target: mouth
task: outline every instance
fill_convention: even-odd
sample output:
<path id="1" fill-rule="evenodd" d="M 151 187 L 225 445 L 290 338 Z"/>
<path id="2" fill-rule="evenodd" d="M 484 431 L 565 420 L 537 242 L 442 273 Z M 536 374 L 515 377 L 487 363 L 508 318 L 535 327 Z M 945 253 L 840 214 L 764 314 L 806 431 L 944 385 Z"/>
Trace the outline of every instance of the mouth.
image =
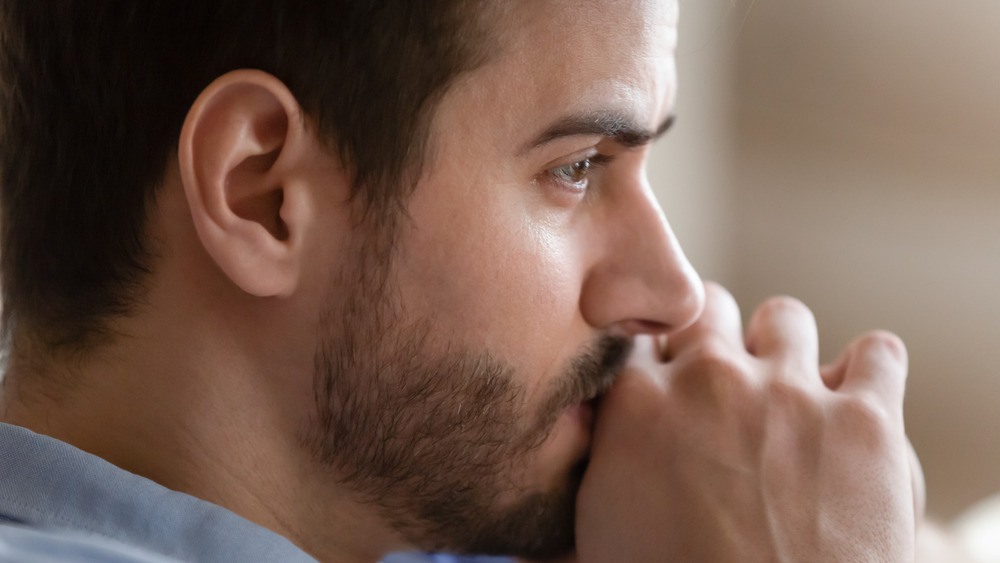
<path id="1" fill-rule="evenodd" d="M 607 393 L 617 380 L 622 370 L 621 365 L 617 365 L 612 368 L 605 370 L 601 377 L 591 380 L 588 385 L 584 385 L 579 391 L 583 392 L 577 398 L 577 403 L 587 408 L 591 412 L 596 414 Z"/>
<path id="2" fill-rule="evenodd" d="M 532 434 L 536 436 L 547 436 L 560 417 L 567 414 L 589 429 L 593 429 L 595 417 L 603 395 L 609 390 L 623 369 L 627 357 L 631 351 L 631 339 L 620 337 L 604 337 L 587 353 L 574 359 L 568 371 L 568 376 L 560 379 L 559 384 L 541 410 L 542 414 Z"/>
<path id="3" fill-rule="evenodd" d="M 588 403 L 592 408 L 596 408 L 603 396 L 612 386 L 622 371 L 632 348 L 632 339 L 606 337 L 597 348 L 594 355 L 578 359 L 575 366 L 575 372 L 577 376 L 573 382 L 572 392 L 575 396 L 575 402 Z"/>

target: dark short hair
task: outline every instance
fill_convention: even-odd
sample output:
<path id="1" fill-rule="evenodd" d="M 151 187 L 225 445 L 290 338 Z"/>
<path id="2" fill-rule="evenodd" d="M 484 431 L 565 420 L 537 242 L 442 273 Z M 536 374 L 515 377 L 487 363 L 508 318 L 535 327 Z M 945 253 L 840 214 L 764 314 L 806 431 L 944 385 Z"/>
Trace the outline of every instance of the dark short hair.
<path id="1" fill-rule="evenodd" d="M 147 214 L 190 105 L 213 79 L 233 69 L 256 68 L 273 74 L 287 85 L 329 149 L 337 153 L 353 175 L 353 196 L 362 196 L 370 217 L 398 209 L 419 170 L 434 104 L 457 75 L 481 65 L 488 51 L 481 0 L 0 0 L 0 249 L 4 334 L 16 341 L 26 334 L 47 352 L 81 352 L 107 336 L 107 319 L 131 312 L 139 299 L 155 254 L 146 236 Z"/>

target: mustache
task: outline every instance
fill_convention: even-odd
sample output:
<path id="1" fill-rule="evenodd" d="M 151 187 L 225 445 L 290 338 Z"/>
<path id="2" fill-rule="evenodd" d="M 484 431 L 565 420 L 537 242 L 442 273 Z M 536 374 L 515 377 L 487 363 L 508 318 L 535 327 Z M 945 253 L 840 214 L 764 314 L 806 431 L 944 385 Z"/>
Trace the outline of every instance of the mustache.
<path id="1" fill-rule="evenodd" d="M 554 422 L 561 412 L 572 405 L 600 397 L 610 388 L 624 367 L 633 347 L 633 338 L 617 335 L 605 335 L 599 339 L 582 354 L 572 359 L 566 374 L 558 382 L 554 392 L 546 402 L 543 410 L 547 422 Z"/>

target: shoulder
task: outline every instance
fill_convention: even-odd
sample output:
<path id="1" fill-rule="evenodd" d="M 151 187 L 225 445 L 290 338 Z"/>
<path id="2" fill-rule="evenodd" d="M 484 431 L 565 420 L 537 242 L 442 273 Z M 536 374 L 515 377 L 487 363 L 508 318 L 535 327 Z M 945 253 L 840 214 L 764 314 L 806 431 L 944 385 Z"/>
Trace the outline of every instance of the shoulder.
<path id="1" fill-rule="evenodd" d="M 41 530 L 20 525 L 0 524 L 0 563 L 82 563 L 86 562 L 119 563 L 177 563 L 177 561 L 109 539 L 72 532 L 56 530 Z"/>

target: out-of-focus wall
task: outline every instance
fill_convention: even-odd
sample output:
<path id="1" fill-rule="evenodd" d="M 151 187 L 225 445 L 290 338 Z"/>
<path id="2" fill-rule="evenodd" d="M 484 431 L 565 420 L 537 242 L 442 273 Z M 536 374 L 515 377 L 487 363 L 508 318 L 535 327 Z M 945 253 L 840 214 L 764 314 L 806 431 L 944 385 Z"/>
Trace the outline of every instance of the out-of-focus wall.
<path id="1" fill-rule="evenodd" d="M 909 345 L 911 364 L 906 413 L 909 434 L 924 462 L 931 512 L 948 517 L 977 498 L 1000 490 L 1000 275 L 1000 3 L 993 0 L 941 0 L 804 2 L 800 0 L 759 1 L 740 37 L 737 81 L 738 117 L 733 198 L 740 214 L 735 218 L 731 250 L 738 295 L 748 303 L 778 291 L 800 296 L 814 308 L 829 358 L 856 333 L 871 327 L 884 327 L 899 333 Z"/>
<path id="2" fill-rule="evenodd" d="M 677 52 L 679 93 L 675 125 L 665 137 L 654 145 L 649 164 L 650 179 L 668 219 L 691 262 L 704 277 L 722 281 L 727 280 L 732 262 L 727 252 L 731 236 L 730 228 L 732 208 L 729 168 L 732 162 L 731 146 L 734 142 L 735 124 L 732 101 L 732 85 L 735 81 L 732 36 L 728 29 L 732 11 L 730 0 L 696 0 L 681 3 L 681 27 Z"/>
<path id="3" fill-rule="evenodd" d="M 909 345 L 911 364 L 906 410 L 908 433 L 921 456 L 928 483 L 930 513 L 948 518 L 977 499 L 1000 490 L 1000 403 L 1000 135 L 1000 3 L 995 0 L 843 0 L 820 2 L 797 0 L 719 1 L 682 2 L 682 23 L 680 120 L 676 132 L 656 149 L 652 172 L 667 213 L 697 268 L 728 285 L 748 313 L 765 297 L 780 293 L 798 296 L 813 308 L 819 322 L 824 359 L 831 359 L 854 335 L 873 327 L 898 332 Z"/>

